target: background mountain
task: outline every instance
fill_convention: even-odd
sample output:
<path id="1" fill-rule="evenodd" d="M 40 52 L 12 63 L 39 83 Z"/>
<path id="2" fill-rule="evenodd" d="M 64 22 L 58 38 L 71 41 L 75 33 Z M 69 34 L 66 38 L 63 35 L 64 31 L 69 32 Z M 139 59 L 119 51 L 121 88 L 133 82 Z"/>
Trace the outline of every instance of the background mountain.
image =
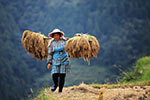
<path id="1" fill-rule="evenodd" d="M 136 60 L 141 57 L 150 55 L 150 38 L 150 0 L 138 0 L 134 1 L 128 0 L 91 0 L 73 0 L 35 0 L 0 0 L 0 100 L 19 100 L 26 97 L 30 92 L 30 88 L 33 88 L 34 92 L 35 92 L 40 88 L 52 85 L 50 73 L 46 68 L 46 61 L 40 61 L 33 59 L 31 55 L 27 53 L 21 44 L 21 37 L 24 30 L 30 30 L 36 32 L 40 32 L 46 35 L 50 32 L 55 28 L 58 28 L 65 32 L 65 36 L 70 37 L 74 36 L 74 34 L 79 32 L 86 33 L 96 36 L 99 41 L 101 48 L 97 59 L 90 60 L 90 65 L 82 60 L 72 60 L 72 73 L 67 75 L 66 82 L 66 86 L 78 84 L 82 82 L 89 83 L 104 83 L 108 82 L 115 83 L 117 78 L 121 77 L 121 70 L 126 70 L 133 67 Z"/>

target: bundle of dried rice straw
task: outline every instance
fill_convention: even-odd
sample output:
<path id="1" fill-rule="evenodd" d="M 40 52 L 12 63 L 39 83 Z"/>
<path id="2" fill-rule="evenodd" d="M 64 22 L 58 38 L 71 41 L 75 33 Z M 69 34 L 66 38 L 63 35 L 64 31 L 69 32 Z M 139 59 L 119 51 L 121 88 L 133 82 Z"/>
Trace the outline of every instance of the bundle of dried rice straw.
<path id="1" fill-rule="evenodd" d="M 69 39 L 66 43 L 65 49 L 68 53 L 71 59 L 72 58 L 78 58 L 82 57 L 85 61 L 88 61 L 88 59 L 93 57 L 97 57 L 98 52 L 100 48 L 99 44 L 96 38 L 93 36 L 86 34 L 76 34 L 75 36 Z"/>
<path id="2" fill-rule="evenodd" d="M 45 36 L 39 33 L 28 31 L 30 30 L 26 30 L 23 32 L 22 39 L 22 44 L 27 51 L 27 52 L 32 53 L 34 58 L 42 60 L 46 59 L 48 55 L 48 43 L 50 39 L 51 38 L 48 38 Z"/>

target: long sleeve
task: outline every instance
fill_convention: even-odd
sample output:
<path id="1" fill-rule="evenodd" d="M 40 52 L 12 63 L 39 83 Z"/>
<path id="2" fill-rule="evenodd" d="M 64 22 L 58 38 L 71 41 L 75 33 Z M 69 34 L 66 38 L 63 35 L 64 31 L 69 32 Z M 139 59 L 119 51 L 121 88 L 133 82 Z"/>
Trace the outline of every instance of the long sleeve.
<path id="1" fill-rule="evenodd" d="M 53 55 L 53 51 L 54 53 L 52 42 L 48 47 L 48 54 L 47 63 L 53 64 L 52 63 Z"/>

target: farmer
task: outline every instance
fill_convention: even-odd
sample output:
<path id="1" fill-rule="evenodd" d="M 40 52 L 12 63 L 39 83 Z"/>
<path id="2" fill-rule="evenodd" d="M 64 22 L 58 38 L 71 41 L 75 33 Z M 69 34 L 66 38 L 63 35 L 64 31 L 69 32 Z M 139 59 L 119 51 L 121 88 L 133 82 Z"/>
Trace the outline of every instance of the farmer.
<path id="1" fill-rule="evenodd" d="M 66 72 L 68 72 L 70 67 L 69 66 L 69 59 L 68 54 L 65 50 L 64 48 L 65 48 L 66 39 L 64 37 L 64 32 L 63 32 L 58 29 L 55 29 L 50 33 L 47 35 L 52 38 L 48 45 L 48 53 L 47 64 L 48 62 L 47 68 L 50 69 L 51 67 L 51 73 L 54 85 L 52 86 L 51 91 L 54 92 L 59 85 L 59 93 L 61 93 L 63 89 L 65 81 Z"/>

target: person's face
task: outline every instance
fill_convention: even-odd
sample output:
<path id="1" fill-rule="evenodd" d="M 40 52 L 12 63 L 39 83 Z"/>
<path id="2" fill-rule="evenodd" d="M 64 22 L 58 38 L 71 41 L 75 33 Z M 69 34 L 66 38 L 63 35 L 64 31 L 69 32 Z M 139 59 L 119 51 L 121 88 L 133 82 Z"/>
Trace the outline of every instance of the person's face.
<path id="1" fill-rule="evenodd" d="M 59 40 L 60 38 L 60 37 L 59 33 L 55 33 L 53 37 L 55 40 Z"/>

